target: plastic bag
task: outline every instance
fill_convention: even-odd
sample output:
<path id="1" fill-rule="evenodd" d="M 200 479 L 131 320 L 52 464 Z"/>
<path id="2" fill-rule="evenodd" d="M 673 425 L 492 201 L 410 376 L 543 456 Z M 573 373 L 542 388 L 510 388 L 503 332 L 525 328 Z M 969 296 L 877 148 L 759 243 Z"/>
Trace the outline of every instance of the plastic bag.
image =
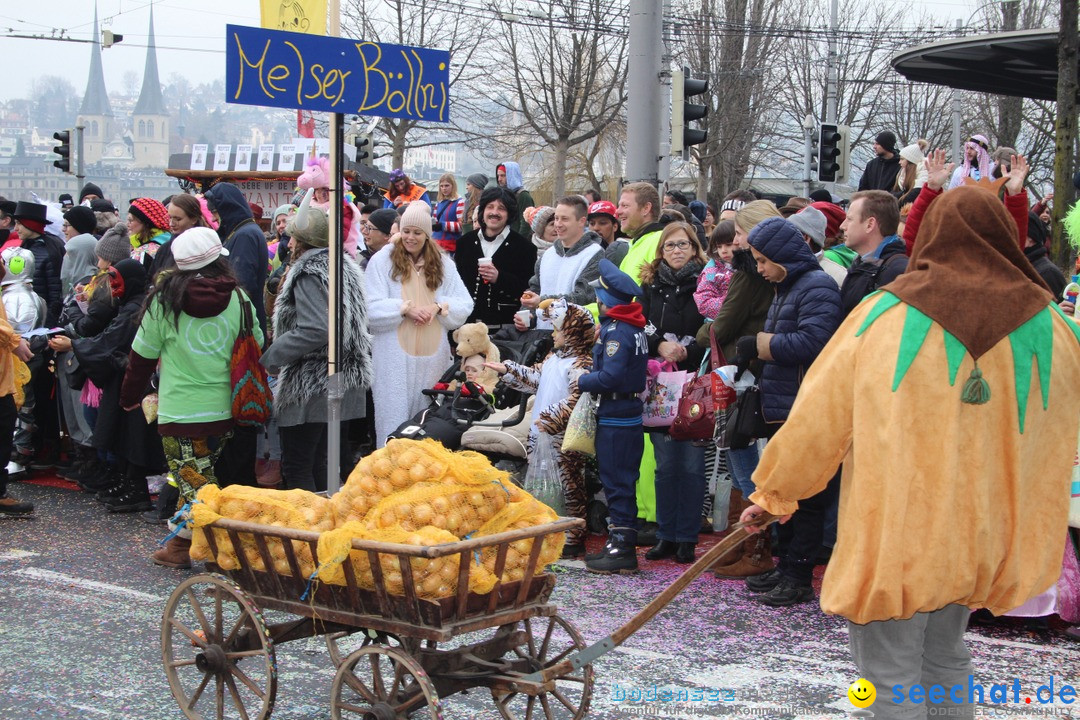
<path id="1" fill-rule="evenodd" d="M 679 400 L 682 396 L 683 387 L 693 376 L 691 372 L 677 370 L 671 363 L 664 363 L 664 368 L 658 374 L 647 379 L 646 394 L 642 417 L 642 424 L 647 427 L 670 427 L 677 416 Z"/>
<path id="2" fill-rule="evenodd" d="M 561 480 L 558 471 L 558 454 L 555 448 L 552 436 L 545 433 L 538 433 L 536 444 L 530 459 L 525 478 L 525 490 L 536 499 L 552 508 L 560 516 L 565 515 L 565 499 Z"/>
<path id="3" fill-rule="evenodd" d="M 562 449 L 565 452 L 575 451 L 592 456 L 596 455 L 595 444 L 596 428 L 597 424 L 596 413 L 598 399 L 590 393 L 582 392 L 569 418 L 564 434 Z"/>

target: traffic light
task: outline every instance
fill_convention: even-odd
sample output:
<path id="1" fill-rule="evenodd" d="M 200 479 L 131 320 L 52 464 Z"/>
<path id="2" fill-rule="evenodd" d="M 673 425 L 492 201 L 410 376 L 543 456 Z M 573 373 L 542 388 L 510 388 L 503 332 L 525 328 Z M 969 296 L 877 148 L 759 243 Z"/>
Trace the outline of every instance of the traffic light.
<path id="1" fill-rule="evenodd" d="M 841 135 L 836 124 L 822 124 L 819 129 L 819 140 L 817 148 L 817 174 L 819 182 L 836 182 L 841 166 L 839 160 L 841 152 L 840 147 Z"/>
<path id="2" fill-rule="evenodd" d="M 837 130 L 840 135 L 838 145 L 839 153 L 837 157 L 837 162 L 839 166 L 836 172 L 835 182 L 840 183 L 846 183 L 850 166 L 850 129 L 848 126 L 838 125 Z"/>
<path id="3" fill-rule="evenodd" d="M 364 133 L 355 135 L 354 144 L 356 148 L 355 163 L 372 166 L 372 153 L 374 149 L 374 141 L 372 133 Z"/>
<path id="4" fill-rule="evenodd" d="M 53 166 L 65 173 L 70 173 L 71 137 L 71 130 L 65 130 L 54 132 L 53 137 L 61 143 L 53 148 L 53 152 L 59 155 L 59 159 L 53 161 Z"/>
<path id="5" fill-rule="evenodd" d="M 689 158 L 689 146 L 704 143 L 707 139 L 707 130 L 688 127 L 690 122 L 704 119 L 708 113 L 708 106 L 687 102 L 687 99 L 708 92 L 708 80 L 691 78 L 689 67 L 685 66 L 681 69 L 674 71 L 672 75 L 671 138 L 671 154 L 681 153 L 684 160 Z"/>

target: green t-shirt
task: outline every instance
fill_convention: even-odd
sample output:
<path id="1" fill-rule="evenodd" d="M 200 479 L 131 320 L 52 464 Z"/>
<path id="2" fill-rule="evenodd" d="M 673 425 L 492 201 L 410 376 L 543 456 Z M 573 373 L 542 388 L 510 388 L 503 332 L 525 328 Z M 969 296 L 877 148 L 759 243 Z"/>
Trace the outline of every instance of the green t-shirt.
<path id="1" fill-rule="evenodd" d="M 233 347 L 239 331 L 241 314 L 238 295 L 234 292 L 226 309 L 215 317 L 196 318 L 181 312 L 178 325 L 174 323 L 171 313 L 166 314 L 159 301 L 153 301 L 143 318 L 132 345 L 133 351 L 146 358 L 161 359 L 158 415 L 159 423 L 176 423 L 187 424 L 216 422 L 231 419 L 231 398 L 230 363 Z M 264 342 L 261 330 L 257 322 L 253 326 L 253 333 L 260 345 Z"/>

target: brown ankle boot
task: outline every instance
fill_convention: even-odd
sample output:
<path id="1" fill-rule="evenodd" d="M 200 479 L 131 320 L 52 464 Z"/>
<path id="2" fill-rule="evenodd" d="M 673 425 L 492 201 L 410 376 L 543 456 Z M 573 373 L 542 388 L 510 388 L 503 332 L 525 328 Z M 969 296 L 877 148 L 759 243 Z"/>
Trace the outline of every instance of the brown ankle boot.
<path id="1" fill-rule="evenodd" d="M 712 570 L 715 576 L 722 579 L 742 579 L 762 574 L 774 568 L 771 547 L 771 537 L 768 530 L 753 535 L 742 544 L 743 551 L 741 556 L 737 561 Z"/>
<path id="2" fill-rule="evenodd" d="M 154 563 L 162 566 L 180 569 L 191 569 L 190 549 L 192 540 L 178 537 L 169 538 L 164 546 L 152 554 L 151 558 Z"/>

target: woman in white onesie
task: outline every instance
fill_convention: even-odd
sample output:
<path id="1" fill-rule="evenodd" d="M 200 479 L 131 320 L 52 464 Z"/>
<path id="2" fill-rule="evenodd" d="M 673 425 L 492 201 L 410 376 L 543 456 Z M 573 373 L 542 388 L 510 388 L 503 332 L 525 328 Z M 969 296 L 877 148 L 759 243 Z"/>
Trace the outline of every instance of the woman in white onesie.
<path id="1" fill-rule="evenodd" d="M 431 208 L 423 201 L 413 201 L 406 209 L 400 220 L 400 239 L 384 247 L 370 259 L 366 273 L 369 328 L 373 336 L 374 381 L 372 389 L 375 408 L 376 439 L 379 447 L 385 445 L 387 436 L 424 407 L 427 401 L 420 390 L 433 386 L 453 359 L 447 339 L 447 332 L 463 324 L 473 310 L 473 302 L 459 276 L 453 261 L 432 240 Z"/>

